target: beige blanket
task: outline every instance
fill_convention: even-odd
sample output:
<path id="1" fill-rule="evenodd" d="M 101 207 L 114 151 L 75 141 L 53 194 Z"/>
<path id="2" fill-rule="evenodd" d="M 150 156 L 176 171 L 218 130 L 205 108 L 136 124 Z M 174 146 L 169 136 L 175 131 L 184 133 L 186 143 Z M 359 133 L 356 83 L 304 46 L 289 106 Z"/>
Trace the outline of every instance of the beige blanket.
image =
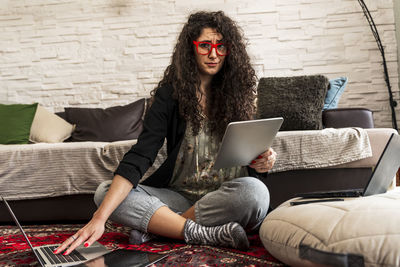
<path id="1" fill-rule="evenodd" d="M 360 128 L 344 128 L 338 129 L 328 128 L 323 130 L 297 131 L 287 131 L 279 132 L 274 141 L 272 147 L 278 154 L 276 162 L 271 172 L 279 172 L 298 169 L 305 169 L 329 167 L 373 156 L 372 153 L 368 136 L 365 130 Z"/>
<path id="2" fill-rule="evenodd" d="M 94 193 L 99 183 L 113 178 L 113 173 L 123 156 L 137 140 L 130 140 L 110 143 L 96 142 L 82 142 L 72 143 L 13 145 L 0 145 L 0 193 L 11 200 L 51 197 L 66 195 Z M 280 132 L 274 142 L 273 147 L 279 154 L 273 172 L 297 169 L 302 169 L 326 167 L 348 162 L 371 156 L 371 151 L 367 134 L 361 129 L 327 129 L 319 131 L 302 131 Z M 166 145 L 163 146 L 153 166 L 148 170 L 143 179 L 152 173 L 166 159 Z"/>
<path id="3" fill-rule="evenodd" d="M 136 140 L 123 141 L 107 143 L 108 142 L 82 142 L 60 143 L 50 144 L 44 143 L 21 145 L 0 145 L 0 193 L 9 200 L 16 200 L 62 196 L 64 195 L 85 194 L 94 193 L 98 185 L 102 182 L 113 178 L 113 174 L 124 154 L 129 150 Z M 166 155 L 164 150 L 159 153 L 164 155 L 157 158 L 152 168 L 151 167 L 145 175 L 146 178 L 151 172 L 161 164 L 160 160 Z"/>

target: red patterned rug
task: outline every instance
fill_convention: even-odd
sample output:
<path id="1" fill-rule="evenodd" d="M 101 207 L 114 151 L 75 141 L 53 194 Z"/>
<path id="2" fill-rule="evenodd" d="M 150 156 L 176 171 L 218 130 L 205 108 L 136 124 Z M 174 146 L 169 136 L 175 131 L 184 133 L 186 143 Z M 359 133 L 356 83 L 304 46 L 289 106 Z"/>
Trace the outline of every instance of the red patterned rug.
<path id="1" fill-rule="evenodd" d="M 169 256 L 156 264 L 155 266 L 285 266 L 270 255 L 264 248 L 258 236 L 254 235 L 249 236 L 250 244 L 250 249 L 245 252 L 232 249 L 189 245 L 179 241 L 163 239 L 159 239 L 147 242 L 141 245 L 132 245 L 128 244 L 129 228 L 114 224 L 108 223 L 104 234 L 99 242 L 108 248 L 113 250 L 120 248 L 160 253 L 164 254 L 169 252 Z M 28 245 L 19 230 L 16 226 L 0 226 L 0 266 L 35 266 L 37 263 L 35 258 Z M 62 243 L 67 238 L 81 228 L 84 225 L 70 224 L 65 225 L 46 225 L 24 226 L 33 246 Z"/>

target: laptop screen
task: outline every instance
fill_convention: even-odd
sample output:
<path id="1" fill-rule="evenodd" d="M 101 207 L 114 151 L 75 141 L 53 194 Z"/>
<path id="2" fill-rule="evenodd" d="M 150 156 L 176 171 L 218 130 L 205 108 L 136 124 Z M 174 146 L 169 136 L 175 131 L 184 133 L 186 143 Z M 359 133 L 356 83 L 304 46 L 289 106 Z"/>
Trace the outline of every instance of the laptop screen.
<path id="1" fill-rule="evenodd" d="M 385 193 L 393 180 L 400 165 L 400 136 L 396 134 L 392 134 L 388 142 L 377 163 L 369 181 L 364 191 L 363 196 L 368 196 L 378 194 Z"/>
<path id="2" fill-rule="evenodd" d="M 16 224 L 19 228 L 27 242 L 39 262 L 41 266 L 44 266 L 44 264 L 42 261 L 42 260 L 34 249 L 25 232 L 19 222 L 11 208 L 5 198 L 2 197 L 4 196 L 0 196 L 2 200 L 5 204 L 11 216 Z"/>

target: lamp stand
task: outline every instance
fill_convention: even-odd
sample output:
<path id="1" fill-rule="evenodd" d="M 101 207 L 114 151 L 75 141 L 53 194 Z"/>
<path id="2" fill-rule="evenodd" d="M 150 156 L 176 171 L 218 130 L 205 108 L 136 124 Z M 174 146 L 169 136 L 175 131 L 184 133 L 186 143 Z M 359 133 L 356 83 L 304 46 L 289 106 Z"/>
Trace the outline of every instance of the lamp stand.
<path id="1" fill-rule="evenodd" d="M 373 19 L 364 1 L 365 0 L 358 0 L 358 1 L 369 24 L 376 41 L 383 60 L 384 75 L 386 84 L 388 89 L 389 98 L 391 110 L 392 118 L 392 127 L 398 131 L 396 115 L 395 110 L 396 105 L 397 107 L 397 102 L 393 99 L 393 95 L 390 82 L 385 56 L 384 48 L 380 39 L 380 37 L 377 29 Z"/>

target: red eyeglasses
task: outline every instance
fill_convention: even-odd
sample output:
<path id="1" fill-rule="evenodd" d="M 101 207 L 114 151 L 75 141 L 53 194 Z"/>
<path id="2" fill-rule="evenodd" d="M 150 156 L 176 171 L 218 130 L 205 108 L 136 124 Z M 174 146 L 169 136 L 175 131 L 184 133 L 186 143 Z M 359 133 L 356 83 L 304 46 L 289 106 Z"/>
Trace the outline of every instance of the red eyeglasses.
<path id="1" fill-rule="evenodd" d="M 197 53 L 201 55 L 209 55 L 214 47 L 218 56 L 225 56 L 229 54 L 229 51 L 228 46 L 222 43 L 213 44 L 209 42 L 201 42 L 193 41 L 193 45 L 194 43 L 196 46 Z"/>

